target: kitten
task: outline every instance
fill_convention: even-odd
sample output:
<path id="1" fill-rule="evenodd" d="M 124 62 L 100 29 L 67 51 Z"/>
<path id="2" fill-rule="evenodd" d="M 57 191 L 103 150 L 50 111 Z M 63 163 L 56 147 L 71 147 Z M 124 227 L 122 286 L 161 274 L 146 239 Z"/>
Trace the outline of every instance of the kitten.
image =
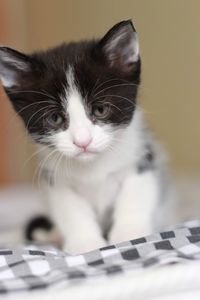
<path id="1" fill-rule="evenodd" d="M 164 161 L 152 136 L 144 123 L 142 113 L 137 104 L 137 96 L 140 83 L 141 64 L 138 37 L 132 22 L 130 20 L 120 22 L 110 29 L 102 39 L 96 40 L 67 43 L 44 52 L 37 52 L 30 55 L 26 55 L 6 47 L 0 47 L 0 75 L 3 86 L 14 108 L 23 121 L 26 128 L 39 148 L 39 155 L 45 181 L 44 186 L 54 220 L 64 239 L 64 249 L 71 253 L 80 253 L 111 244 L 141 236 L 150 232 L 154 229 L 157 209 L 163 199 L 168 197 L 169 192 L 164 165 Z"/>

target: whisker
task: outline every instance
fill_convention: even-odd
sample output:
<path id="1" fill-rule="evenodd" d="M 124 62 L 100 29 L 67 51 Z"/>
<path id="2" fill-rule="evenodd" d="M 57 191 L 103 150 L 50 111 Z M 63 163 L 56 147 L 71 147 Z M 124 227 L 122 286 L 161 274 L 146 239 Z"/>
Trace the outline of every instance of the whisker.
<path id="1" fill-rule="evenodd" d="M 46 101 L 41 101 L 30 103 L 32 104 L 27 105 L 17 112 L 17 116 L 18 115 L 23 111 L 29 107 L 33 105 L 37 105 L 36 106 L 41 103 L 50 103 L 48 104 L 53 105 L 51 101 L 44 100 Z"/>
<path id="2" fill-rule="evenodd" d="M 41 119 L 45 117 L 43 116 L 45 116 L 51 112 L 55 111 L 54 110 L 54 109 L 55 108 L 51 109 L 46 112 L 35 121 L 33 125 L 34 125 Z"/>
<path id="3" fill-rule="evenodd" d="M 50 107 L 54 106 L 51 104 L 46 105 L 48 106 L 42 107 L 42 108 L 38 110 L 32 115 L 31 116 L 28 121 L 28 122 L 25 127 L 26 131 L 27 129 L 26 135 L 26 139 L 28 136 L 28 130 L 30 122 L 36 114 L 43 110 L 44 109 L 48 108 L 46 107 Z M 51 111 L 55 110 L 53 109 L 52 109 L 47 112 L 49 113 Z M 39 118 L 35 121 L 34 125 L 37 121 L 39 121 L 37 120 L 41 118 Z"/>
<path id="4" fill-rule="evenodd" d="M 96 90 L 98 87 L 96 87 L 101 77 L 101 74 L 97 79 L 94 86 L 93 87 L 92 91 L 91 92 L 92 95 Z"/>
<path id="5" fill-rule="evenodd" d="M 37 174 L 38 174 L 38 179 L 39 181 L 40 173 L 41 173 L 43 168 L 47 162 L 50 157 L 56 152 L 57 152 L 57 148 L 56 150 L 52 150 L 45 158 L 46 159 L 44 159 L 39 163 L 37 168 L 36 169 L 36 170 L 33 175 L 33 185 L 34 185 Z"/>
<path id="6" fill-rule="evenodd" d="M 64 172 L 65 178 L 68 180 L 70 176 L 69 177 L 70 169 L 70 157 L 67 157 L 66 162 L 66 172 Z"/>
<path id="7" fill-rule="evenodd" d="M 58 157 L 56 161 L 54 171 L 55 169 L 54 174 L 54 180 L 55 186 L 57 184 L 57 180 L 59 167 L 60 164 L 64 155 L 65 154 L 61 153 L 58 155 Z"/>
<path id="8" fill-rule="evenodd" d="M 16 112 L 13 111 L 13 116 L 11 118 L 10 122 L 10 126 L 11 126 L 15 119 L 15 118 L 19 117 L 19 114 L 26 109 L 31 106 L 35 104 L 36 106 L 36 103 L 32 103 L 22 108 L 20 111 Z M 47 103 L 45 102 L 49 103 L 49 101 L 41 101 L 37 102 L 37 104 L 42 103 Z M 6 134 L 8 130 L 7 128 L 7 130 L 2 133 L 5 134 Z M 23 136 L 20 137 L 23 138 Z"/>
<path id="9" fill-rule="evenodd" d="M 113 97 L 120 98 L 126 100 L 130 103 L 132 104 L 130 105 L 134 105 L 136 104 L 132 102 L 129 98 L 118 95 L 101 95 L 103 96 L 99 96 L 94 99 L 93 102 L 97 99 L 102 98 L 109 97 Z"/>
<path id="10" fill-rule="evenodd" d="M 34 157 L 43 151 L 47 149 L 41 148 L 43 149 L 40 149 L 36 151 L 30 156 L 28 157 L 24 163 L 23 162 L 22 168 L 24 168 L 29 161 Z"/>
<path id="11" fill-rule="evenodd" d="M 11 127 L 13 123 L 18 116 L 19 118 L 19 114 L 26 109 L 31 106 L 35 104 L 36 106 L 36 103 L 32 103 L 24 107 L 17 113 L 14 111 L 13 110 L 13 115 L 10 120 L 10 125 Z M 41 101 L 37 102 L 38 104 L 41 103 L 49 103 L 49 101 Z M 3 133 L 5 136 L 8 130 L 8 127 L 4 132 L 3 130 Z M 25 137 L 23 136 L 25 135 L 22 135 L 18 138 L 20 138 L 20 140 Z M 26 132 L 26 136 L 27 138 L 27 134 Z"/>
<path id="12" fill-rule="evenodd" d="M 126 155 L 128 154 L 124 151 L 121 151 L 124 149 L 121 149 L 117 148 L 112 145 L 109 145 L 108 149 L 109 148 L 110 151 L 111 149 L 111 152 L 117 155 L 122 154 L 122 155 L 126 154 Z"/>
<path id="13" fill-rule="evenodd" d="M 106 102 L 104 102 L 104 103 L 109 105 L 113 107 L 114 107 L 123 114 L 125 114 L 121 109 L 112 103 Z"/>
<path id="14" fill-rule="evenodd" d="M 47 164 L 49 160 L 50 160 L 55 159 L 53 158 L 51 158 L 52 155 L 56 152 L 57 152 L 57 149 L 55 150 L 51 153 L 50 152 L 50 156 L 49 154 L 46 160 L 45 158 L 43 161 L 43 164 L 41 166 L 39 170 L 37 184 L 38 182 L 38 187 L 41 188 L 41 184 L 42 180 L 41 179 L 43 170 Z M 56 153 L 55 160 L 57 160 L 57 158 L 59 154 L 59 153 Z"/>
<path id="15" fill-rule="evenodd" d="M 27 123 L 26 128 L 28 129 L 30 122 L 33 118 L 33 117 L 39 113 L 41 111 L 47 108 L 48 107 L 50 106 L 48 105 L 44 107 L 43 107 L 35 112 L 29 119 Z M 49 111 L 48 112 L 49 114 Z M 38 119 L 37 120 L 38 122 Z"/>
<path id="16" fill-rule="evenodd" d="M 113 136 L 112 141 L 117 142 L 123 144 L 125 144 L 130 146 L 134 145 L 132 143 L 127 141 L 127 140 L 122 139 L 124 138 L 119 139 L 121 138 L 114 138 Z"/>
<path id="17" fill-rule="evenodd" d="M 44 94 L 54 100 L 56 100 L 56 99 L 53 95 L 49 94 L 46 90 L 42 89 L 41 91 L 45 93 Z"/>
<path id="18" fill-rule="evenodd" d="M 137 84 L 131 83 L 123 83 L 121 84 L 113 85 L 105 88 L 96 93 L 94 96 L 95 97 L 99 94 L 106 90 L 110 89 L 114 87 L 127 86 L 139 86 Z"/>
<path id="19" fill-rule="evenodd" d="M 54 100 L 55 100 L 57 99 L 53 96 L 46 93 L 40 91 L 28 90 L 16 90 L 18 91 L 8 92 L 6 93 L 9 95 L 10 95 L 18 93 L 33 93 L 38 94 L 49 97 Z"/>
<path id="20" fill-rule="evenodd" d="M 53 183 L 55 184 L 55 179 L 56 178 L 51 178 L 55 176 L 51 176 L 55 173 L 53 172 L 54 173 L 50 175 L 48 179 L 48 184 L 51 185 L 51 180 L 53 179 Z M 40 176 L 38 178 L 38 185 L 41 190 L 41 184 L 42 180 L 40 180 L 40 179 L 42 175 L 42 171 L 41 169 Z M 55 165 L 57 161 L 60 156 L 60 153 L 57 153 L 56 157 L 55 155 L 55 164 L 53 165 Z M 47 162 L 46 162 L 44 166 L 45 168 L 45 166 Z M 53 159 L 51 158 L 50 158 L 51 160 Z"/>
<path id="21" fill-rule="evenodd" d="M 94 92 L 102 86 L 107 83 L 113 81 L 117 81 L 128 82 L 126 83 L 130 82 L 124 79 L 116 78 L 112 78 L 114 79 L 110 79 L 105 81 L 99 85 L 95 88 Z"/>

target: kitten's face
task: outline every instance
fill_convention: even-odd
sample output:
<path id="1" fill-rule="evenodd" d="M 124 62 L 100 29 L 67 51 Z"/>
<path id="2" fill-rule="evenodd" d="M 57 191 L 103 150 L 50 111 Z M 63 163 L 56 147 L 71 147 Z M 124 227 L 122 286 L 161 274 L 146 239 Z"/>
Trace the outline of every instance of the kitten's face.
<path id="1" fill-rule="evenodd" d="M 46 52 L 39 52 L 28 56 L 6 47 L 0 47 L 0 76 L 5 90 L 15 109 L 20 116 L 33 139 L 37 142 L 52 148 L 69 157 L 75 158 L 79 160 L 92 159 L 111 148 L 116 141 L 119 133 L 129 124 L 134 116 L 137 92 L 140 79 L 140 62 L 137 35 L 130 21 L 124 21 L 114 26 L 101 40 L 76 43 L 65 44 Z"/>

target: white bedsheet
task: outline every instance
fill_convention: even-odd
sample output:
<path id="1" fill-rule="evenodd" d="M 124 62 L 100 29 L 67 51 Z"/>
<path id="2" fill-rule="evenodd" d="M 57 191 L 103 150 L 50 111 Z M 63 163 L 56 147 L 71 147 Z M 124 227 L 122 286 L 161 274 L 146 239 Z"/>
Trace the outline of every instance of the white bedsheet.
<path id="1" fill-rule="evenodd" d="M 188 265 L 176 265 L 169 267 L 165 267 L 158 270 L 151 270 L 141 277 L 139 276 L 133 281 L 132 275 L 116 276 L 106 280 L 97 280 L 92 283 L 72 287 L 63 290 L 43 292 L 33 292 L 28 294 L 16 294 L 5 296 L 0 296 L 0 299 L 27 300 L 27 295 L 29 300 L 67 300 L 65 299 L 75 300 L 129 300 L 200 300 L 200 277 L 199 273 L 200 267 L 200 263 L 194 262 Z M 45 208 L 41 200 L 41 195 L 35 190 L 28 187 L 15 187 L 11 189 L 0 191 L 0 245 L 12 241 L 14 245 L 23 242 L 22 230 L 25 223 L 33 216 L 45 212 Z M 182 211 L 178 217 L 181 220 L 186 220 L 188 216 L 186 212 L 188 211 L 191 216 L 195 210 L 195 217 L 199 217 L 200 213 L 199 204 L 197 200 L 199 196 L 199 185 L 195 184 L 195 197 L 191 196 L 190 205 L 188 199 L 184 199 L 183 207 L 185 208 L 182 215 Z M 186 210 L 189 204 L 190 209 Z"/>

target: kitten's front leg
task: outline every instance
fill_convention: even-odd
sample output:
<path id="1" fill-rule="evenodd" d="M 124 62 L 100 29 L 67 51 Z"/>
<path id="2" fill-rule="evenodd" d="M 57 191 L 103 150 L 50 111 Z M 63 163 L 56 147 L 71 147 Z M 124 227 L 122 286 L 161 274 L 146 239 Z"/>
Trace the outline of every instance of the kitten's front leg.
<path id="1" fill-rule="evenodd" d="M 65 241 L 63 249 L 71 254 L 77 254 L 89 251 L 98 248 L 105 246 L 106 243 L 102 236 L 101 230 L 96 220 L 96 216 L 89 203 L 83 198 L 78 194 L 68 188 L 62 188 L 48 187 L 48 198 L 50 202 L 51 210 L 55 221 Z"/>
<path id="2" fill-rule="evenodd" d="M 134 173 L 130 174 L 124 181 L 122 185 L 121 190 L 116 202 L 116 205 L 113 217 L 114 221 L 113 226 L 111 230 L 109 238 L 109 242 L 112 244 L 132 239 L 141 237 L 148 234 L 152 232 L 153 228 L 153 214 L 155 210 L 159 197 L 159 185 L 156 177 L 153 171 L 147 171 L 140 174 Z"/>

